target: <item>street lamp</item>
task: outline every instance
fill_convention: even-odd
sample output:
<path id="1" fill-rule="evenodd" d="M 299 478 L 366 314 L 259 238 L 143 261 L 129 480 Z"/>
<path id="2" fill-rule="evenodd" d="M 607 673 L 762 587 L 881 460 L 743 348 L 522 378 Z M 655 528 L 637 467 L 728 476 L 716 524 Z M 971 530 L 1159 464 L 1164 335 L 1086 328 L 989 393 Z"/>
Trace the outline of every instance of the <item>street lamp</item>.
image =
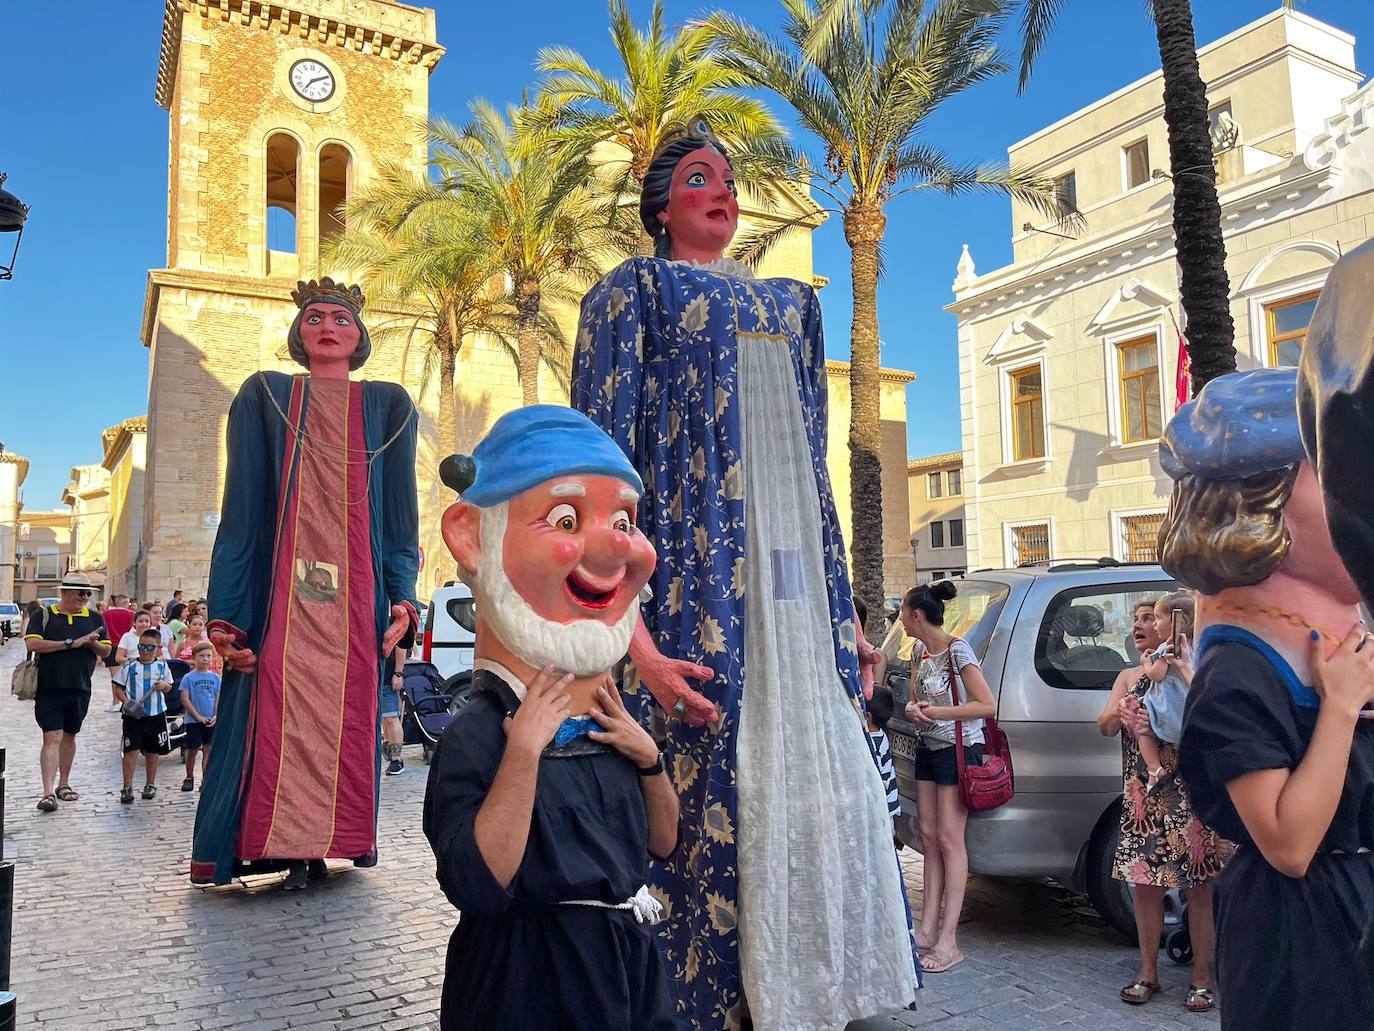
<path id="1" fill-rule="evenodd" d="M 7 173 L 0 172 L 0 234 L 9 233 L 16 233 L 13 250 L 7 264 L 0 264 L 0 280 L 11 280 L 25 221 L 30 209 L 11 193 L 2 188 L 7 178 Z"/>

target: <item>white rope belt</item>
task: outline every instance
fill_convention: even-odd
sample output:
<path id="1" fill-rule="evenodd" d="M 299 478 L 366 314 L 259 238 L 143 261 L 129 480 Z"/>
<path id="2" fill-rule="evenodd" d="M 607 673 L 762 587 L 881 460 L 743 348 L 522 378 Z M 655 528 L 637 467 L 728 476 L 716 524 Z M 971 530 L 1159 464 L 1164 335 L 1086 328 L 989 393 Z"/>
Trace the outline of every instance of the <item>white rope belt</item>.
<path id="1" fill-rule="evenodd" d="M 557 904 L 567 906 L 580 906 L 613 910 L 633 911 L 638 923 L 654 924 L 662 917 L 663 906 L 650 892 L 646 884 L 640 888 L 630 899 L 620 903 L 608 903 L 596 900 L 565 900 Z"/>

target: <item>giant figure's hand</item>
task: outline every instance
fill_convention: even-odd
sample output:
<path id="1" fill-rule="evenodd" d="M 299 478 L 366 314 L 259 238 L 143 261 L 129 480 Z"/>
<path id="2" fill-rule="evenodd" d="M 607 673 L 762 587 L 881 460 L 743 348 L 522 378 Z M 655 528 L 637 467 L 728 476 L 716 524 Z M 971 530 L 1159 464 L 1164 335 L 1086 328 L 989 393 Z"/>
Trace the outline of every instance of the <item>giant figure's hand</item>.
<path id="1" fill-rule="evenodd" d="M 220 628 L 209 631 L 210 640 L 222 658 L 227 668 L 248 674 L 254 673 L 256 668 L 256 655 L 251 649 L 234 647 L 234 636 Z"/>
<path id="2" fill-rule="evenodd" d="M 390 610 L 392 618 L 382 640 L 382 657 L 389 657 L 404 633 L 410 621 L 409 611 L 405 606 L 398 604 L 393 604 Z"/>
<path id="3" fill-rule="evenodd" d="M 654 698 L 670 717 L 685 719 L 691 726 L 700 726 L 719 719 L 718 709 L 711 701 L 688 685 L 687 677 L 705 683 L 715 676 L 710 668 L 683 660 L 668 658 L 660 653 L 641 618 L 637 623 L 630 645 L 629 653 L 637 668 L 641 680 L 649 689 Z"/>

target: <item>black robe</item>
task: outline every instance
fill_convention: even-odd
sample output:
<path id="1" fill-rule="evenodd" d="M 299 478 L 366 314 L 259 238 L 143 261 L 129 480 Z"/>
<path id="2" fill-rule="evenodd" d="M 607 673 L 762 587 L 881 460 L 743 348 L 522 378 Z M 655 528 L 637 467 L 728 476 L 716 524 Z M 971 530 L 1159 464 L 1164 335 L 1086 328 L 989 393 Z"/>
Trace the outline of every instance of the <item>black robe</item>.
<path id="1" fill-rule="evenodd" d="M 1198 817 L 1209 827 L 1241 846 L 1218 880 L 1218 974 L 1222 1028 L 1228 1031 L 1285 1031 L 1302 1028 L 1341 1029 L 1374 1027 L 1374 853 L 1358 851 L 1374 848 L 1374 724 L 1361 718 L 1356 725 L 1344 788 L 1333 820 L 1304 878 L 1290 878 L 1265 861 L 1233 805 L 1225 784 L 1247 773 L 1263 769 L 1296 768 L 1306 752 L 1316 724 L 1320 701 L 1277 652 L 1246 630 L 1229 626 L 1208 627 L 1199 641 L 1200 659 L 1186 706 L 1179 765 Z"/>
<path id="2" fill-rule="evenodd" d="M 648 821 L 639 777 L 630 759 L 582 738 L 564 750 L 547 750 L 541 759 L 528 844 L 516 877 L 507 890 L 495 881 L 479 851 L 474 832 L 476 816 L 494 779 L 506 745 L 502 722 L 506 712 L 493 673 L 476 672 L 474 696 L 440 740 L 431 764 L 422 825 L 437 859 L 437 877 L 449 901 L 462 912 L 448 947 L 441 1013 L 443 1031 L 584 1031 L 674 1031 L 668 982 L 650 925 L 639 923 L 633 911 L 556 905 L 565 899 L 625 903 L 648 879 Z"/>

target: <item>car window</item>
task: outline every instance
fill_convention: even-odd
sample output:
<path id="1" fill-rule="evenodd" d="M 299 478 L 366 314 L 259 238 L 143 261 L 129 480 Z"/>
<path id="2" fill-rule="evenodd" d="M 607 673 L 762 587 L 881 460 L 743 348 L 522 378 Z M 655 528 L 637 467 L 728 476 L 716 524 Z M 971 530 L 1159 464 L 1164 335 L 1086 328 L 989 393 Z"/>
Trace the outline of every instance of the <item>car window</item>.
<path id="1" fill-rule="evenodd" d="M 958 583 L 958 595 L 946 604 L 944 628 L 950 633 L 966 640 L 982 661 L 993 631 L 1010 591 L 1009 586 L 992 581 L 963 580 Z M 891 667 L 894 662 L 909 663 L 916 640 L 907 636 L 899 619 L 891 628 L 881 647 Z"/>
<path id="2" fill-rule="evenodd" d="M 475 608 L 474 598 L 454 598 L 449 600 L 446 607 L 449 616 L 463 628 L 471 633 L 475 633 L 476 629 Z"/>
<path id="3" fill-rule="evenodd" d="M 17 605 L 0 603 L 0 614 L 7 615 L 18 615 L 20 610 Z"/>
<path id="4" fill-rule="evenodd" d="M 1093 585 L 1065 590 L 1055 595 L 1047 607 L 1037 632 L 1033 663 L 1041 678 L 1052 687 L 1073 690 L 1109 690 L 1118 674 L 1124 669 L 1138 665 L 1140 660 L 1132 638 L 1133 611 L 1138 604 L 1151 603 L 1178 586 L 1170 581 Z"/>

